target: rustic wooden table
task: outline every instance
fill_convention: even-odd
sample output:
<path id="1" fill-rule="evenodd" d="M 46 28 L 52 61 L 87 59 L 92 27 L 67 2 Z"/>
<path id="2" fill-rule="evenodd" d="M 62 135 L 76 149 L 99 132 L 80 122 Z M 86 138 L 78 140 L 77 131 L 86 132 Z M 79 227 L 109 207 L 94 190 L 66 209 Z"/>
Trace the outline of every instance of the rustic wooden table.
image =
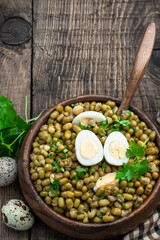
<path id="1" fill-rule="evenodd" d="M 30 117 L 37 116 L 43 108 L 48 108 L 63 99 L 82 94 L 103 94 L 112 96 L 122 98 L 124 93 L 139 42 L 144 31 L 147 25 L 152 21 L 156 22 L 157 32 L 156 41 L 150 63 L 132 103 L 150 115 L 155 122 L 157 112 L 160 107 L 160 0 L 59 0 L 52 1 L 50 0 L 0 0 L 0 93 L 10 98 L 13 102 L 19 114 L 24 118 L 24 107 L 25 97 L 27 94 L 29 101 L 29 113 Z M 61 239 L 68 240 L 72 238 L 52 230 L 41 222 L 38 218 L 32 230 L 23 232 L 19 232 L 6 227 L 1 221 L 0 224 L 0 239 L 6 240 L 29 239 L 35 240 L 52 239 Z M 5 188 L 0 188 L 0 209 L 7 200 L 15 198 L 23 199 L 18 181 Z"/>

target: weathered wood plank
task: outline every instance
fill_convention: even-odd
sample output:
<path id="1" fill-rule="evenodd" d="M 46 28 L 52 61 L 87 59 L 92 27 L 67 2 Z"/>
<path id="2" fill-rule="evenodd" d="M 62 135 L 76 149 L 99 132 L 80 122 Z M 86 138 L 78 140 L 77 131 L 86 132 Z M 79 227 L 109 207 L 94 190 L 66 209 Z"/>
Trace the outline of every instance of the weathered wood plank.
<path id="1" fill-rule="evenodd" d="M 13 102 L 18 113 L 24 118 L 24 113 L 25 95 L 27 95 L 29 100 L 28 109 L 30 112 L 30 96 L 31 74 L 31 41 L 20 45 L 14 46 L 8 45 L 4 43 L 0 40 L 0 93 L 10 98 Z M 31 24 L 32 22 L 32 0 L 24 1 L 22 0 L 18 1 L 14 0 L 10 0 L 6 1 L 0 0 L 0 24 L 1 28 L 0 33 L 0 39 L 7 40 L 12 40 L 12 43 L 15 43 L 18 38 L 20 42 L 24 29 L 21 29 L 22 34 L 17 38 L 17 34 L 14 35 L 21 26 L 19 23 L 19 17 L 23 18 Z M 19 185 L 18 180 L 9 186 L 4 188 L 0 188 L 0 210 L 4 203 L 8 200 L 13 199 L 23 199 L 20 189 Z M 0 239 L 10 240 L 15 239 L 28 239 L 29 235 L 29 231 L 21 232 L 6 227 L 2 222 L 0 216 Z M 15 17 L 15 26 L 7 25 L 3 30 L 3 38 L 6 31 L 5 39 L 2 39 L 2 30 L 3 22 L 10 18 L 12 18 Z"/>
<path id="2" fill-rule="evenodd" d="M 103 1 L 101 0 L 97 1 L 87 0 L 77 1 L 79 0 L 56 1 L 34 0 L 34 35 L 33 50 L 34 54 L 33 63 L 33 115 L 39 113 L 43 108 L 47 108 L 63 99 L 82 94 L 104 94 L 122 98 L 124 93 L 131 70 L 138 45 L 146 26 L 152 21 L 159 23 L 160 19 L 159 14 L 160 12 L 156 1 L 147 0 L 143 1 L 118 0 L 118 1 L 107 0 Z M 141 109 L 150 114 L 155 120 L 160 100 L 159 94 L 160 90 L 159 81 L 155 79 L 152 75 L 154 68 L 158 69 L 157 62 L 154 61 L 154 54 L 151 60 L 151 64 L 144 77 L 134 98 L 133 103 Z M 31 239 L 41 239 L 45 236 L 49 239 L 71 239 L 59 233 L 53 231 L 38 220 L 31 232 Z M 158 25 L 157 30 L 157 39 L 160 39 L 160 30 Z M 154 49 L 159 49 L 158 44 L 158 40 Z M 156 69 L 156 79 L 159 73 Z"/>

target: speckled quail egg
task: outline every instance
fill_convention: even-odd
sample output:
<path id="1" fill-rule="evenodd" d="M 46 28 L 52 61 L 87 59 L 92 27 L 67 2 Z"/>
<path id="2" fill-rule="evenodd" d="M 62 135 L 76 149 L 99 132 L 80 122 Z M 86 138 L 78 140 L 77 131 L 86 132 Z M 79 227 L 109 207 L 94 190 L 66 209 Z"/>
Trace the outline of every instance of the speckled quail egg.
<path id="1" fill-rule="evenodd" d="M 129 158 L 126 157 L 126 152 L 128 147 L 129 149 L 129 145 L 127 140 L 125 136 L 120 132 L 116 132 L 118 131 L 110 133 L 105 142 L 104 147 L 104 155 L 107 162 L 112 165 L 119 166 L 123 165 L 123 163 L 127 163 L 129 159 Z"/>
<path id="2" fill-rule="evenodd" d="M 16 199 L 11 199 L 13 200 L 9 200 L 2 208 L 2 215 L 3 221 L 7 226 L 17 230 L 23 230 L 21 231 L 27 230 L 33 226 L 34 222 L 34 216 L 30 210 L 30 209 L 23 201 Z"/>
<path id="3" fill-rule="evenodd" d="M 1 157 L 0 160 L 0 187 L 6 186 L 9 185 L 14 182 L 17 176 L 17 164 L 15 160 L 9 157 Z"/>
<path id="4" fill-rule="evenodd" d="M 75 150 L 77 158 L 80 163 L 85 166 L 89 166 L 94 165 L 100 162 L 103 158 L 103 148 L 101 143 L 97 136 L 92 132 L 88 130 L 82 130 L 77 136 L 75 142 Z"/>
<path id="5" fill-rule="evenodd" d="M 87 127 L 88 125 L 92 125 L 94 121 L 95 122 L 101 122 L 106 120 L 105 116 L 101 113 L 94 111 L 85 111 L 87 112 L 83 112 L 76 116 L 73 121 L 72 123 L 73 125 L 75 124 L 79 124 L 79 121 L 83 126 Z"/>
<path id="6" fill-rule="evenodd" d="M 112 188 L 118 185 L 119 181 L 120 180 L 116 179 L 116 173 L 114 172 L 110 173 L 109 173 L 104 176 L 100 177 L 97 181 L 93 189 L 95 192 L 96 192 L 99 187 L 103 187 L 104 189 L 109 186 L 110 187 Z"/>

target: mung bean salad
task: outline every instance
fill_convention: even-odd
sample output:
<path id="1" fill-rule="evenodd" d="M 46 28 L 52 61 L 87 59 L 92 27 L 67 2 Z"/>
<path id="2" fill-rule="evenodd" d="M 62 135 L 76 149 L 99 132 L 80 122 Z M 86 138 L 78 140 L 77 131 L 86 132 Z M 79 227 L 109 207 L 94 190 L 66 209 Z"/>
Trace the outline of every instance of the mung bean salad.
<path id="1" fill-rule="evenodd" d="M 74 220 L 86 223 L 95 223 L 112 222 L 130 213 L 140 206 L 151 193 L 159 176 L 159 168 L 160 162 L 159 155 L 159 151 L 155 141 L 156 133 L 147 127 L 146 123 L 140 120 L 139 116 L 128 110 L 122 111 L 121 115 L 117 115 L 118 108 L 115 102 L 110 100 L 103 103 L 94 101 L 90 102 L 81 102 L 65 106 L 57 105 L 55 111 L 52 112 L 46 124 L 42 125 L 32 145 L 33 147 L 30 156 L 30 174 L 36 190 L 40 195 L 46 204 L 50 206 L 53 210 L 66 217 Z"/>

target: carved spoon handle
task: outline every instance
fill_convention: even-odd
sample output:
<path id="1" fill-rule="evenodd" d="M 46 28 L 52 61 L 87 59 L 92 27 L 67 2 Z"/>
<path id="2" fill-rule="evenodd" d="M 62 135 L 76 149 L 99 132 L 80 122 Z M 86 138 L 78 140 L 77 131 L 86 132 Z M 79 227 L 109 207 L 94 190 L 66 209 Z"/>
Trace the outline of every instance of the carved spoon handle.
<path id="1" fill-rule="evenodd" d="M 151 22 L 148 26 L 143 36 L 137 53 L 136 56 L 132 70 L 130 78 L 128 82 L 127 88 L 125 94 L 125 95 L 122 100 L 121 104 L 117 112 L 119 115 L 124 108 L 124 110 L 128 109 L 129 106 L 135 93 L 138 86 L 143 76 L 150 59 L 152 52 L 155 40 L 156 32 L 156 28 L 155 23 Z"/>

